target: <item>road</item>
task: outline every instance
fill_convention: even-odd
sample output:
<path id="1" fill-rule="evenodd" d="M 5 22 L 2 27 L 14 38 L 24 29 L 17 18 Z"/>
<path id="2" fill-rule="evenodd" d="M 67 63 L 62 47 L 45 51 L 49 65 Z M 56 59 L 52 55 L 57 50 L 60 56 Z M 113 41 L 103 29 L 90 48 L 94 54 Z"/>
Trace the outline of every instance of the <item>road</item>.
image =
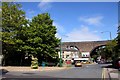
<path id="1" fill-rule="evenodd" d="M 60 78 L 64 78 L 64 80 L 67 80 L 68 77 L 69 79 L 70 80 L 71 77 L 72 78 L 76 78 L 78 80 L 80 79 L 77 78 L 81 78 L 80 80 L 82 79 L 85 80 L 83 79 L 87 80 L 85 79 L 90 80 L 91 78 L 91 80 L 95 79 L 97 80 L 101 80 L 102 76 L 102 66 L 105 66 L 109 64 L 93 64 L 89 65 L 83 65 L 83 67 L 73 67 L 65 70 L 53 71 L 33 71 L 29 72 L 31 71 L 27 72 L 9 72 L 2 76 L 6 79 L 2 79 L 4 80 L 8 80 L 7 78 L 9 78 L 9 80 L 24 80 L 23 78 L 25 78 L 25 80 L 27 80 L 27 78 L 29 78 L 28 80 L 30 80 L 31 77 L 31 80 L 33 80 L 34 77 L 34 80 L 38 80 L 37 79 L 39 80 L 39 78 L 42 78 L 43 79 L 44 78 L 48 78 L 46 79 L 43 80 L 50 80 L 50 79 L 53 80 L 53 77 L 54 79 L 55 80 L 56 80 L 55 78 L 59 78 L 61 80 Z M 75 80 L 73 79 L 71 79 L 71 80 Z"/>

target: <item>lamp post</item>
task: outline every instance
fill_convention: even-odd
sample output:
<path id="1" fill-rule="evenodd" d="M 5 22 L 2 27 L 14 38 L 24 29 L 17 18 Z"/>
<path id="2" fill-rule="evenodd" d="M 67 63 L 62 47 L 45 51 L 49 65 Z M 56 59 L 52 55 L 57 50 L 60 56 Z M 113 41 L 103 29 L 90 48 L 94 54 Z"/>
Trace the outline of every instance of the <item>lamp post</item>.
<path id="1" fill-rule="evenodd" d="M 100 33 L 102 33 L 109 32 L 110 40 L 112 40 L 111 32 L 109 31 L 104 31 Z"/>
<path id="2" fill-rule="evenodd" d="M 60 40 L 60 62 L 59 63 L 61 68 L 62 66 L 62 37 Z"/>
<path id="3" fill-rule="evenodd" d="M 60 61 L 59 62 L 61 68 L 62 66 L 62 38 L 61 36 L 60 42 Z M 62 36 L 67 37 L 69 36 L 63 35 Z"/>

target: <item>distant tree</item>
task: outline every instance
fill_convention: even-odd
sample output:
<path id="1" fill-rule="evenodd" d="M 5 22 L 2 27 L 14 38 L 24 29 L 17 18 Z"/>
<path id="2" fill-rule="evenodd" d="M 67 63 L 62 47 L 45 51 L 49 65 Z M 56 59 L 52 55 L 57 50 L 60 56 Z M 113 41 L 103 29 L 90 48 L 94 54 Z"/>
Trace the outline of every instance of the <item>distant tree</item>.
<path id="1" fill-rule="evenodd" d="M 117 36 L 119 48 L 120 46 L 120 25 L 118 28 L 118 36 Z"/>
<path id="2" fill-rule="evenodd" d="M 118 55 L 119 58 L 120 56 L 120 24 L 118 27 L 118 35 L 116 39 L 117 41 L 116 52 Z"/>
<path id="3" fill-rule="evenodd" d="M 91 54 L 91 55 L 96 61 L 97 57 L 101 56 L 103 58 L 107 60 L 114 60 L 118 58 L 119 56 L 120 58 L 120 26 L 118 26 L 118 35 L 115 39 L 108 42 L 104 48 L 96 49 L 98 50 L 94 51 L 95 52 Z"/>
<path id="4" fill-rule="evenodd" d="M 120 59 L 120 24 L 118 27 L 118 36 L 116 38 L 117 44 L 114 49 L 116 54 L 115 55 L 113 59 L 112 65 L 114 66 L 112 67 L 119 68 L 118 65 L 115 65 L 119 63 L 118 62 Z"/>
<path id="5" fill-rule="evenodd" d="M 106 56 L 107 59 L 111 59 L 110 58 L 112 59 L 117 56 L 116 50 L 117 42 L 116 40 L 113 40 L 109 42 L 106 46 L 104 52 Z"/>
<path id="6" fill-rule="evenodd" d="M 118 26 L 118 36 L 113 40 L 108 43 L 105 48 L 103 52 L 104 52 L 106 56 L 105 57 L 109 59 L 110 58 L 114 60 L 115 59 L 119 57 L 120 57 L 120 26 Z"/>
<path id="7" fill-rule="evenodd" d="M 105 45 L 107 46 L 100 47 L 97 49 L 96 49 L 94 53 L 90 55 L 96 60 L 100 55 L 102 57 L 100 58 L 107 60 L 111 60 L 117 56 L 119 55 L 116 53 L 117 48 L 116 50 L 117 42 L 115 39 L 110 41 Z"/>

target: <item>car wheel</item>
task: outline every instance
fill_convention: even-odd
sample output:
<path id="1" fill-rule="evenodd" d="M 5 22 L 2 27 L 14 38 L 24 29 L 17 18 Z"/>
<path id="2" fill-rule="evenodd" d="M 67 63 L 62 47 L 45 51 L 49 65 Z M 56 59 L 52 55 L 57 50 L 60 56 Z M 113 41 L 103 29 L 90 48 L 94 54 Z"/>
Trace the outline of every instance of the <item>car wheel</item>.
<path id="1" fill-rule="evenodd" d="M 120 68 L 118 68 L 118 71 L 120 71 Z"/>

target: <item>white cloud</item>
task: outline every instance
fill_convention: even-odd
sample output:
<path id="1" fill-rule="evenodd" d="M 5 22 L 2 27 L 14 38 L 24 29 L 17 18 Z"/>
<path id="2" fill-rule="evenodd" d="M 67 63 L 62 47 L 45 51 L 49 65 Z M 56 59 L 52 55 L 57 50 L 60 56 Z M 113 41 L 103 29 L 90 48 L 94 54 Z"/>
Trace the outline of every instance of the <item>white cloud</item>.
<path id="1" fill-rule="evenodd" d="M 56 26 L 57 30 L 57 32 L 62 33 L 66 32 L 65 31 L 64 27 L 59 24 L 55 22 L 53 22 L 53 25 Z"/>
<path id="2" fill-rule="evenodd" d="M 55 22 L 53 22 L 53 26 L 56 26 L 57 30 L 57 34 L 55 36 L 60 39 L 61 39 L 63 35 L 61 34 L 64 34 L 65 30 L 64 27 L 59 24 Z"/>
<path id="3" fill-rule="evenodd" d="M 89 28 L 87 26 L 83 25 L 80 26 L 82 27 L 72 30 L 74 31 L 72 31 L 69 33 L 65 35 L 69 37 L 62 37 L 63 39 L 63 41 L 67 42 L 65 41 L 69 42 L 67 41 L 73 42 L 86 41 L 94 41 L 101 40 L 101 38 L 97 35 L 95 34 L 97 33 L 91 32 L 90 32 Z"/>
<path id="4" fill-rule="evenodd" d="M 103 25 L 102 22 L 103 16 L 97 16 L 93 17 L 80 17 L 79 20 L 84 22 L 90 25 L 95 25 L 96 26 Z"/>
<path id="5" fill-rule="evenodd" d="M 53 2 L 49 2 L 52 0 L 45 0 L 47 1 L 43 0 L 38 4 L 38 8 L 39 7 L 41 11 L 45 11 L 51 8 L 52 7 L 51 3 Z"/>
<path id="6" fill-rule="evenodd" d="M 97 33 L 100 32 L 96 30 L 92 32 Z"/>
<path id="7" fill-rule="evenodd" d="M 30 9 L 28 9 L 26 13 L 26 19 L 29 19 L 31 21 L 33 16 L 35 16 L 36 12 L 34 10 Z"/>
<path id="8" fill-rule="evenodd" d="M 36 11 L 30 9 L 26 12 L 28 12 L 28 14 L 34 14 L 35 12 Z"/>
<path id="9" fill-rule="evenodd" d="M 56 33 L 55 36 L 60 39 L 61 37 L 62 36 L 58 33 Z"/>
<path id="10" fill-rule="evenodd" d="M 32 21 L 32 18 L 25 17 L 27 18 L 25 19 Z"/>

